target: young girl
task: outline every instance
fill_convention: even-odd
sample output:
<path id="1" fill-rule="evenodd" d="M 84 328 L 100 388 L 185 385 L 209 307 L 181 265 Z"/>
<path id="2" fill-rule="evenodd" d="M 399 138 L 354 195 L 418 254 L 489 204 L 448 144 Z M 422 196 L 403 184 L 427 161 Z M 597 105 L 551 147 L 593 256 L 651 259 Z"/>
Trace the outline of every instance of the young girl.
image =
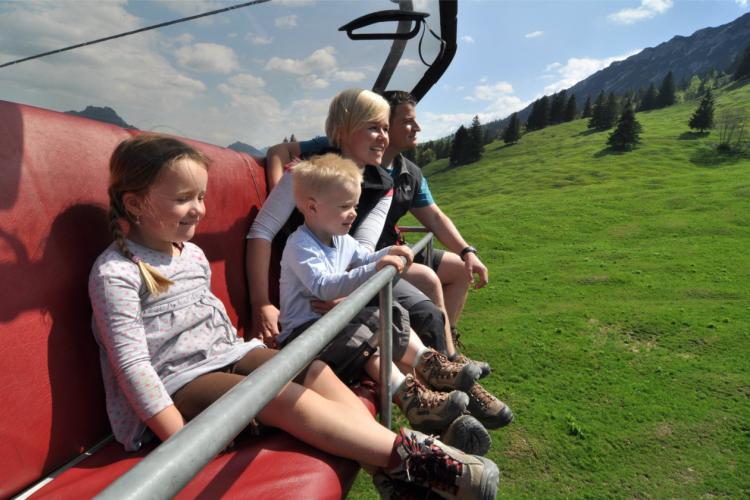
<path id="1" fill-rule="evenodd" d="M 115 241 L 97 259 L 90 274 L 89 291 L 94 313 L 93 330 L 101 349 L 101 363 L 107 399 L 107 409 L 116 439 L 128 450 L 136 450 L 153 435 L 164 441 L 177 432 L 191 419 L 276 353 L 256 340 L 245 342 L 237 336 L 222 304 L 210 291 L 210 266 L 200 248 L 189 242 L 205 212 L 208 160 L 199 152 L 176 139 L 155 135 L 141 135 L 122 142 L 113 153 L 110 163 L 110 225 Z M 377 423 L 356 396 L 322 363 L 314 362 L 286 387 L 256 416 L 262 424 L 277 427 L 321 450 L 382 469 L 389 478 L 411 481 L 449 498 L 494 498 L 499 474 L 495 465 L 487 459 L 467 455 L 419 433 L 404 429 L 397 435 Z M 126 222 L 126 233 L 119 223 Z"/>

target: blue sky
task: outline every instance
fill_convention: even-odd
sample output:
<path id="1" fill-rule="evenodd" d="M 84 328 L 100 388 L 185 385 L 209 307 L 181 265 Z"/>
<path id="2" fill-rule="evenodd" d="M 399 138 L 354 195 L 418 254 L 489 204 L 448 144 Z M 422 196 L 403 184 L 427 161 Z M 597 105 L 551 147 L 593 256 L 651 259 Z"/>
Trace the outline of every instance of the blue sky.
<path id="1" fill-rule="evenodd" d="M 0 69 L 0 98 L 63 111 L 93 105 L 112 107 L 127 121 L 145 129 L 174 133 L 223 145 L 239 140 L 261 147 L 274 143 L 293 133 L 300 139 L 322 133 L 328 101 L 339 89 L 372 86 L 389 48 L 384 42 L 350 43 L 335 28 L 363 14 L 396 6 L 386 0 L 273 0 L 272 2 Z M 462 0 L 459 5 L 459 48 L 451 67 L 418 107 L 423 140 L 445 136 L 477 114 L 483 122 L 507 116 L 542 95 L 568 87 L 612 62 L 680 35 L 686 36 L 701 28 L 727 23 L 750 10 L 750 0 L 482 0 Z M 0 63 L 5 61 L 237 3 L 217 0 L 104 0 L 0 1 Z M 423 70 L 411 43 L 396 79 L 397 85 L 410 85 Z M 432 0 L 414 0 L 416 9 L 435 10 Z"/>

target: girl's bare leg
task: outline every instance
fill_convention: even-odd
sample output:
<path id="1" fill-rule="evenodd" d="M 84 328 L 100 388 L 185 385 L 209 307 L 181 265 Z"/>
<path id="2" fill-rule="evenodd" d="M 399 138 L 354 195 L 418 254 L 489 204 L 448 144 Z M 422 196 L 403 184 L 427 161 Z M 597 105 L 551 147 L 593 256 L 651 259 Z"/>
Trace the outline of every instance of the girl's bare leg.
<path id="1" fill-rule="evenodd" d="M 292 382 L 258 414 L 258 419 L 264 424 L 280 428 L 309 445 L 332 454 L 378 467 L 387 467 L 396 436 L 393 432 L 377 423 L 370 415 L 364 415 L 347 404 L 325 398 L 316 392 Z"/>
<path id="2" fill-rule="evenodd" d="M 314 361 L 308 369 L 304 382 L 304 386 L 314 391 L 326 399 L 349 406 L 351 410 L 359 413 L 364 417 L 373 418 L 370 412 L 363 403 L 336 375 L 326 363 L 319 361 Z"/>

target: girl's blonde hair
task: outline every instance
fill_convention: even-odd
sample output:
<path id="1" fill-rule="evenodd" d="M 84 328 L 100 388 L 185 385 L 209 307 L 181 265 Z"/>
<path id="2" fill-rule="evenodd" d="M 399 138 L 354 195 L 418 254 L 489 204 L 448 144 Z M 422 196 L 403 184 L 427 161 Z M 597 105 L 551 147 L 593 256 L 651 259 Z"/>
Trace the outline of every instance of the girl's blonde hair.
<path id="1" fill-rule="evenodd" d="M 351 88 L 339 92 L 331 101 L 325 127 L 327 137 L 332 146 L 340 148 L 343 134 L 356 132 L 367 127 L 368 123 L 382 120 L 388 123 L 390 110 L 388 102 L 381 96 L 371 91 L 357 88 Z"/>
<path id="2" fill-rule="evenodd" d="M 191 159 L 207 168 L 210 162 L 208 158 L 197 150 L 177 139 L 157 134 L 142 134 L 122 141 L 116 148 L 110 159 L 109 209 L 108 214 L 111 232 L 120 252 L 137 265 L 145 285 L 150 293 L 155 295 L 166 291 L 174 283 L 163 276 L 133 253 L 128 247 L 120 222 L 123 218 L 130 224 L 139 224 L 138 220 L 129 213 L 124 204 L 123 195 L 130 192 L 144 197 L 163 169 L 182 159 Z"/>
<path id="3" fill-rule="evenodd" d="M 358 166 L 352 161 L 333 153 L 313 157 L 307 161 L 303 161 L 295 165 L 293 172 L 293 186 L 295 202 L 300 209 L 303 202 L 307 199 L 325 192 L 335 185 L 348 185 L 353 189 L 359 190 L 362 179 L 362 174 Z"/>

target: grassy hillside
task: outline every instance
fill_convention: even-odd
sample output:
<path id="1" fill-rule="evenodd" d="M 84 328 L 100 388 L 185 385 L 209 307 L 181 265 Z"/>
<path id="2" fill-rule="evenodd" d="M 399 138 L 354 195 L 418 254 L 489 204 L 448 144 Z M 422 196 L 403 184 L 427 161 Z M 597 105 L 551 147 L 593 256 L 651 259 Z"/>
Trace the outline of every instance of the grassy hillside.
<path id="1" fill-rule="evenodd" d="M 718 134 L 691 134 L 686 124 L 698 102 L 690 101 L 667 109 L 636 114 L 643 127 L 642 144 L 632 152 L 617 155 L 604 150 L 608 132 L 590 133 L 584 119 L 528 134 L 514 147 L 492 142 L 479 163 L 448 170 L 444 159 L 425 168 L 435 198 L 480 252 L 492 275 L 489 287 L 471 293 L 459 327 L 465 334 L 468 355 L 489 361 L 495 369 L 485 385 L 511 404 L 517 420 L 507 428 L 492 432 L 494 444 L 489 454 L 502 470 L 500 497 L 668 497 L 750 496 L 750 160 L 749 156 L 718 156 L 712 148 Z M 750 109 L 750 85 L 717 92 L 717 115 L 727 107 Z M 376 498 L 366 476 L 361 475 L 350 498 Z"/>

